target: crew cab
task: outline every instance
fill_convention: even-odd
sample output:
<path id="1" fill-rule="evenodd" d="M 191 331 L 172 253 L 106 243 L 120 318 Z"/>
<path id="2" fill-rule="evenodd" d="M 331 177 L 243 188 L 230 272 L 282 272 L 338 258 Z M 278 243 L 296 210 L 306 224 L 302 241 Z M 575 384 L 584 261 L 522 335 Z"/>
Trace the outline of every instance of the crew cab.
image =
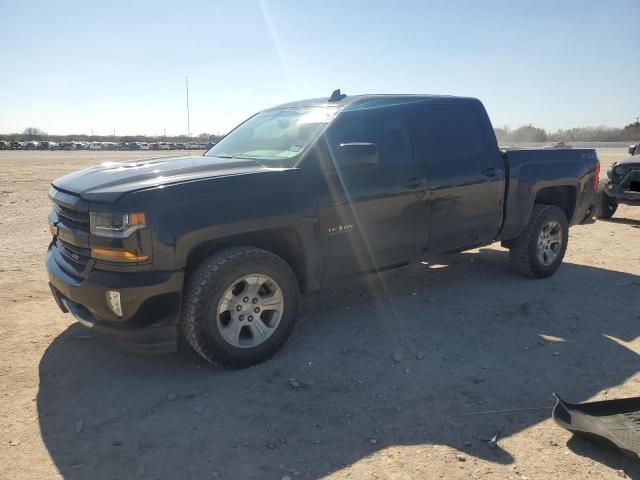
<path id="1" fill-rule="evenodd" d="M 203 155 L 104 164 L 55 179 L 49 193 L 54 207 L 48 219 L 53 238 L 46 257 L 51 291 L 62 311 L 72 313 L 83 325 L 135 347 L 159 351 L 174 350 L 181 334 L 192 348 L 211 363 L 234 367 L 253 365 L 274 354 L 292 332 L 301 293 L 317 290 L 334 278 L 409 264 L 434 253 L 457 252 L 500 241 L 509 250 L 515 270 L 534 279 L 548 277 L 560 266 L 567 247 L 569 227 L 592 218 L 600 165 L 594 149 L 500 151 L 486 110 L 478 99 L 423 95 L 342 95 L 338 89 L 330 97 L 294 102 L 262 111 L 242 123 Z"/>
<path id="2" fill-rule="evenodd" d="M 608 219 L 613 216 L 619 204 L 625 204 L 635 206 L 640 206 L 640 144 L 629 146 L 628 150 L 630 157 L 619 162 L 615 162 L 607 172 L 607 177 L 600 180 L 597 192 L 595 217 L 601 219 Z"/>

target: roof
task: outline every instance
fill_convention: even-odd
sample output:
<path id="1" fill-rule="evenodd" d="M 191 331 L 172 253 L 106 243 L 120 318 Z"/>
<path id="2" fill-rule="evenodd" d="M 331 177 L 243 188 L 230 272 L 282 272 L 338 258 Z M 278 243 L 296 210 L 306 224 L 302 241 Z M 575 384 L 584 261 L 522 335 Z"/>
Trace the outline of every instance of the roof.
<path id="1" fill-rule="evenodd" d="M 351 107 L 365 107 L 383 106 L 392 104 L 407 103 L 411 103 L 416 101 L 450 99 L 479 101 L 477 99 L 466 97 L 460 97 L 445 95 L 428 95 L 406 94 L 362 94 L 360 95 L 347 95 L 340 100 L 334 101 L 329 101 L 329 97 L 325 97 L 301 100 L 282 104 L 269 109 L 293 108 L 319 106 L 336 106 L 344 108 Z"/>

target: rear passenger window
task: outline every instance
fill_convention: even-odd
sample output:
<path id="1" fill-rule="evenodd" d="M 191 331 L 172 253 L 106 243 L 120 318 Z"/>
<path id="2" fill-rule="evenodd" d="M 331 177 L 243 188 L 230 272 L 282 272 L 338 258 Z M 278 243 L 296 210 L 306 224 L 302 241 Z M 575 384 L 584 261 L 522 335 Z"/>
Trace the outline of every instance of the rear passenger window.
<path id="1" fill-rule="evenodd" d="M 379 166 L 396 166 L 410 164 L 412 155 L 411 139 L 403 108 L 371 108 L 359 110 L 343 112 L 329 128 L 327 136 L 331 150 L 334 154 L 341 143 L 358 142 L 367 142 L 374 143 L 378 146 L 379 154 Z"/>
<path id="2" fill-rule="evenodd" d="M 425 104 L 421 106 L 417 129 L 425 157 L 428 161 L 451 160 L 461 158 L 467 158 L 477 156 L 486 152 L 486 148 L 481 121 L 477 112 L 472 105 L 451 103 L 449 104 Z"/>

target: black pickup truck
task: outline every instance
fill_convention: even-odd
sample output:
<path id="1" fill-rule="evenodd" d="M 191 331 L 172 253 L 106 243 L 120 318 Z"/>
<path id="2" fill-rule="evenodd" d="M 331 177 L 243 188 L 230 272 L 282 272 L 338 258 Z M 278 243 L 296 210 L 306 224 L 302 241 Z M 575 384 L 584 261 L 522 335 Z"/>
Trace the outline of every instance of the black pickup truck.
<path id="1" fill-rule="evenodd" d="M 54 205 L 48 219 L 53 237 L 46 259 L 52 293 L 63 312 L 71 312 L 82 324 L 132 346 L 158 351 L 174 350 L 181 334 L 196 352 L 213 363 L 234 367 L 253 365 L 275 353 L 292 331 L 300 294 L 317 289 L 330 279 L 403 265 L 433 253 L 458 252 L 499 241 L 509 249 L 516 271 L 539 279 L 551 275 L 560 266 L 568 243 L 568 227 L 592 218 L 600 165 L 593 149 L 500 151 L 486 110 L 477 99 L 442 96 L 390 95 L 345 96 L 336 90 L 331 97 L 294 102 L 260 112 L 245 121 L 202 156 L 186 156 L 121 163 L 107 163 L 56 179 L 48 193 Z"/>

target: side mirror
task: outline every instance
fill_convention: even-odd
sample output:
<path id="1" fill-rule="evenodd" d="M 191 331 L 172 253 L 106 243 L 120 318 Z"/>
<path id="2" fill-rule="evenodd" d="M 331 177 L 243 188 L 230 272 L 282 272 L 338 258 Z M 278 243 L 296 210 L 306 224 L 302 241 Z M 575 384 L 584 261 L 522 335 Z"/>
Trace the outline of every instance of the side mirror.
<path id="1" fill-rule="evenodd" d="M 338 146 L 337 153 L 337 163 L 338 167 L 345 168 L 360 166 L 373 166 L 378 164 L 378 149 L 377 144 L 365 142 L 352 142 L 350 143 L 343 143 Z"/>
<path id="2" fill-rule="evenodd" d="M 635 154 L 636 154 L 638 149 L 638 145 L 630 145 L 628 148 L 628 153 L 633 156 Z"/>

